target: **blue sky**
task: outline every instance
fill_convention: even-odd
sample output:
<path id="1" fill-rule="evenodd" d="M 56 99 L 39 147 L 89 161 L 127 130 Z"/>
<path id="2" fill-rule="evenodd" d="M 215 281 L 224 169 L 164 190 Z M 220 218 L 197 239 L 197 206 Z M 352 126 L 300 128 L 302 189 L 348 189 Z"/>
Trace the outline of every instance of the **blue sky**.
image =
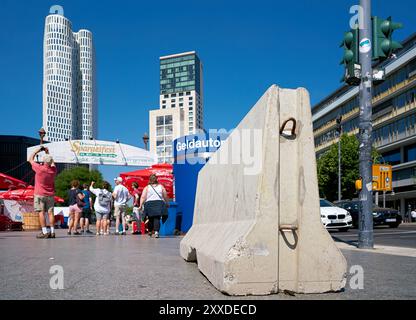
<path id="1" fill-rule="evenodd" d="M 42 102 L 43 34 L 44 20 L 53 4 L 64 6 L 65 14 L 72 22 L 74 31 L 84 28 L 93 32 L 97 56 L 99 123 L 99 138 L 105 140 L 119 140 L 124 143 L 142 146 L 142 134 L 148 130 L 148 111 L 158 107 L 159 87 L 159 56 L 193 50 L 197 51 L 204 65 L 205 119 L 206 128 L 234 128 L 266 89 L 272 84 L 290 88 L 303 87 L 309 89 L 312 104 L 317 103 L 339 86 L 343 71 L 340 65 L 342 50 L 338 47 L 344 33 L 349 27 L 349 8 L 358 2 L 349 0 L 247 1 L 194 0 L 158 1 L 102 1 L 72 0 L 58 1 L 36 0 L 26 1 L 0 0 L 0 100 L 2 121 L 0 134 L 26 135 L 36 137 L 38 129 L 42 126 Z M 391 15 L 397 21 L 404 23 L 404 29 L 395 32 L 396 38 L 401 41 L 416 30 L 414 15 L 416 4 L 415 0 L 373 1 L 373 15 L 384 17 Z M 102 170 L 107 179 L 130 168 L 107 167 Z"/>

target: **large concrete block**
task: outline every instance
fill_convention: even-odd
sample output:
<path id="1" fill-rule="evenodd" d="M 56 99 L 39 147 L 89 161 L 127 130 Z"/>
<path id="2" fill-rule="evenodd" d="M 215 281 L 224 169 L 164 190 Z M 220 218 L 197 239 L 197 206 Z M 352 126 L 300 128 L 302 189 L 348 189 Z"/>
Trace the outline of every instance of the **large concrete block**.
<path id="1" fill-rule="evenodd" d="M 345 259 L 320 221 L 319 198 L 310 105 L 308 92 L 302 88 L 295 90 L 281 89 L 273 84 L 255 105 L 205 167 L 199 173 L 193 226 L 181 242 L 180 249 L 181 256 L 188 261 L 197 261 L 200 270 L 216 288 L 229 295 L 262 295 L 287 290 L 299 293 L 319 293 L 342 290 L 346 281 L 346 263 Z M 239 144 L 249 148 L 251 154 L 260 157 L 260 167 L 257 173 L 249 168 L 244 161 L 236 162 L 235 146 Z M 289 121 L 281 133 L 281 126 L 292 117 L 297 123 L 293 129 L 293 121 Z M 252 132 L 250 143 L 243 139 L 246 132 Z M 243 159 L 245 151 L 242 147 L 237 156 Z"/>

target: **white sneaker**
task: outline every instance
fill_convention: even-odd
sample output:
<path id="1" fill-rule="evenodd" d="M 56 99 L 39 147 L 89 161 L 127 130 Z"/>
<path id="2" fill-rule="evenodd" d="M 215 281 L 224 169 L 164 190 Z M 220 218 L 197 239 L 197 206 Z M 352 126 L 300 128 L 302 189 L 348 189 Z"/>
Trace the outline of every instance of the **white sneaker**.
<path id="1" fill-rule="evenodd" d="M 155 231 L 155 238 L 159 238 L 159 232 Z"/>

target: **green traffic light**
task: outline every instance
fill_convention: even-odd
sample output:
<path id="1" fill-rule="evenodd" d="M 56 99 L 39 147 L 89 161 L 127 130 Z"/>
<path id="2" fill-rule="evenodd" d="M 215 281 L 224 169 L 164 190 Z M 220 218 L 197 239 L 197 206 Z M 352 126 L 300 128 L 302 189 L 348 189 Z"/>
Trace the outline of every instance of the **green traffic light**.
<path id="1" fill-rule="evenodd" d="M 352 32 L 346 32 L 344 38 L 344 43 L 346 47 L 347 45 L 347 48 L 351 48 L 351 44 L 352 45 L 354 40 L 354 36 Z"/>
<path id="2" fill-rule="evenodd" d="M 376 17 L 372 17 L 373 29 L 373 59 L 376 60 L 378 59 L 383 60 L 391 56 L 394 51 L 400 48 L 402 48 L 401 44 L 393 40 L 393 34 L 394 30 L 398 29 L 403 27 L 402 23 L 393 22 L 391 16 L 386 19 L 381 19 L 375 16 Z"/>

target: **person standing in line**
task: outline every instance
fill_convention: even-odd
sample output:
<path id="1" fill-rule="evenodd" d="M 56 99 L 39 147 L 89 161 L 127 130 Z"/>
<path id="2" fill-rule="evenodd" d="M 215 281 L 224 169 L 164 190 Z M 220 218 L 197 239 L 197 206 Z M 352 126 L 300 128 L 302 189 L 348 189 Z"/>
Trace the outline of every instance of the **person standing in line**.
<path id="1" fill-rule="evenodd" d="M 121 177 L 118 177 L 114 179 L 116 186 L 113 191 L 114 205 L 114 215 L 116 219 L 116 230 L 115 234 L 117 235 L 119 234 L 120 218 L 122 222 L 122 226 L 123 230 L 121 234 L 126 236 L 126 221 L 125 214 L 126 216 L 127 203 L 130 199 L 130 194 L 128 190 L 122 183 L 123 181 Z"/>
<path id="2" fill-rule="evenodd" d="M 95 182 L 93 180 L 91 183 L 90 190 L 96 197 L 94 205 L 94 208 L 96 216 L 96 235 L 108 235 L 109 233 L 107 228 L 107 224 L 108 216 L 111 210 L 112 196 L 111 192 L 109 191 L 110 187 L 109 183 L 105 181 L 103 183 L 103 189 L 95 188 L 94 187 Z"/>
<path id="3" fill-rule="evenodd" d="M 133 212 L 135 215 L 136 220 L 138 224 L 138 228 L 140 229 L 140 226 L 143 220 L 142 217 L 142 215 L 139 208 L 140 208 L 140 195 L 138 187 L 138 185 L 135 181 L 132 185 L 133 189 L 133 191 L 132 193 L 134 198 L 133 201 Z"/>
<path id="4" fill-rule="evenodd" d="M 84 198 L 83 201 L 85 202 L 85 206 L 83 207 L 80 219 L 80 225 L 81 231 L 85 234 L 91 234 L 93 233 L 89 230 L 89 226 L 92 213 L 92 205 L 91 192 L 87 189 L 90 187 L 86 184 L 83 184 L 83 188 L 82 193 L 84 194 Z"/>
<path id="5" fill-rule="evenodd" d="M 82 214 L 82 209 L 85 205 L 85 202 L 83 201 L 84 195 L 82 191 L 78 189 L 79 185 L 79 181 L 74 179 L 71 183 L 71 188 L 68 193 L 69 203 L 69 211 L 70 221 L 69 226 L 68 235 L 74 234 L 75 235 L 81 235 L 77 230 L 80 217 L 81 212 Z"/>
<path id="6" fill-rule="evenodd" d="M 34 200 L 34 211 L 39 214 L 39 221 L 42 229 L 41 233 L 37 235 L 37 239 L 55 238 L 55 232 L 54 227 L 55 223 L 54 214 L 55 179 L 57 173 L 57 169 L 52 157 L 49 154 L 49 149 L 42 146 L 30 156 L 29 161 L 31 165 L 32 169 L 35 173 Z M 43 165 L 39 164 L 35 162 L 35 157 L 40 151 L 45 151 L 45 155 L 43 157 Z M 46 225 L 46 219 L 45 215 L 47 212 L 50 225 L 50 234 L 48 231 Z"/>
<path id="7" fill-rule="evenodd" d="M 152 174 L 149 179 L 149 185 L 144 188 L 140 202 L 140 210 L 144 210 L 144 213 L 149 219 L 148 227 L 149 231 L 149 236 L 153 236 L 152 235 L 154 231 L 155 238 L 159 238 L 160 225 L 160 221 L 161 217 L 167 215 L 167 209 L 169 206 L 169 201 L 166 190 L 162 185 L 158 183 L 157 175 Z"/>

